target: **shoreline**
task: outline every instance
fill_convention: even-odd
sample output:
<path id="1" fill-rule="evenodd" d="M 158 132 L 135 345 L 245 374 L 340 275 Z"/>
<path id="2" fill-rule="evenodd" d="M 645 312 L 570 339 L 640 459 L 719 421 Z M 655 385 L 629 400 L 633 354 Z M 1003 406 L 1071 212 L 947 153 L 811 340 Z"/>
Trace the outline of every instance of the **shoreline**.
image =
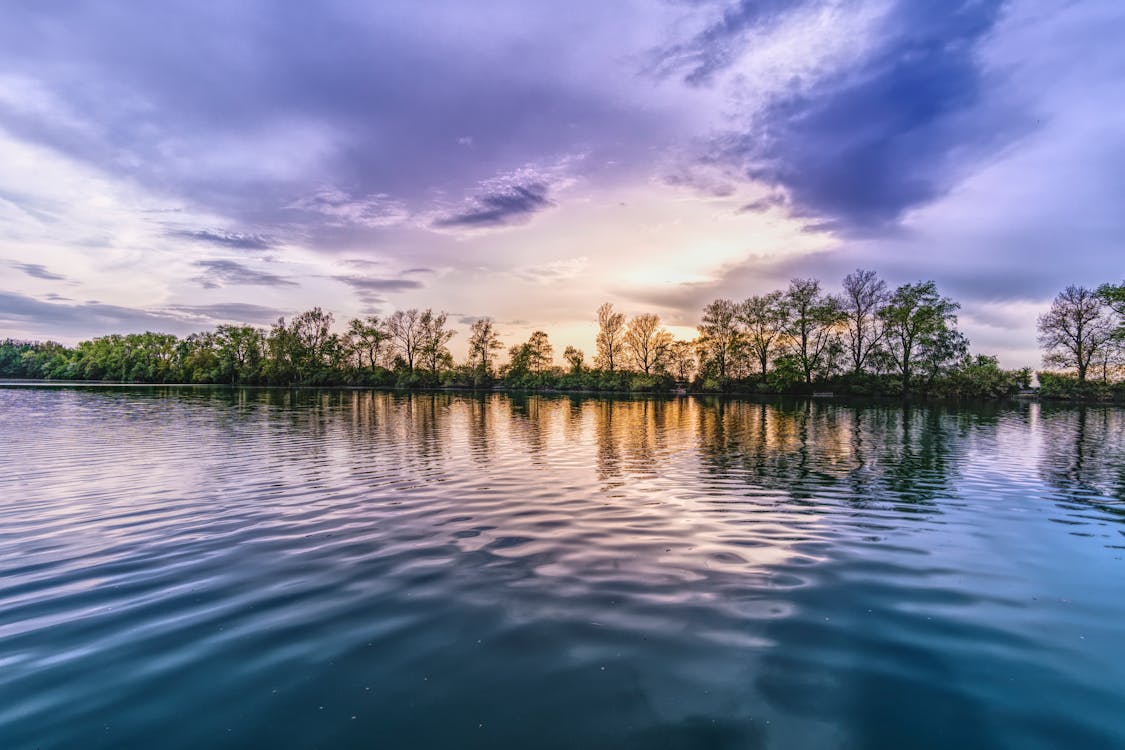
<path id="1" fill-rule="evenodd" d="M 676 390 L 663 391 L 567 389 L 545 388 L 537 389 L 496 386 L 485 388 L 454 386 L 419 386 L 415 387 L 341 384 L 327 385 L 283 385 L 192 383 L 157 383 L 114 381 L 84 381 L 6 378 L 0 380 L 0 387 L 51 388 L 173 388 L 280 391 L 367 391 L 406 394 L 431 394 L 444 393 L 480 395 L 496 394 L 511 395 L 658 398 L 666 399 L 691 397 L 758 400 L 791 399 L 840 403 L 860 402 L 956 404 L 961 403 L 1034 403 L 1088 405 L 1125 406 L 1125 402 L 1117 399 L 1077 399 L 1044 397 L 1037 393 L 1023 393 L 990 398 L 986 397 L 961 398 L 920 394 L 908 395 L 780 392 Z"/>

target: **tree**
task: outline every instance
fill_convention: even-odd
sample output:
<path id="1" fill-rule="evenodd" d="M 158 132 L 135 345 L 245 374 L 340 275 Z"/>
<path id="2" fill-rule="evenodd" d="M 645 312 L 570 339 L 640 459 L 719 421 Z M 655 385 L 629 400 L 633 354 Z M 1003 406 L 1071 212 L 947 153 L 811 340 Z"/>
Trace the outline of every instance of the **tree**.
<path id="1" fill-rule="evenodd" d="M 1097 289 L 1097 294 L 1109 308 L 1114 319 L 1115 329 L 1115 340 L 1113 348 L 1118 351 L 1115 355 L 1105 357 L 1109 359 L 1125 357 L 1125 282 L 1118 284 L 1103 284 Z"/>
<path id="2" fill-rule="evenodd" d="M 356 359 L 355 363 L 358 368 L 366 367 L 370 370 L 374 370 L 381 361 L 384 347 L 390 340 L 391 334 L 382 321 L 376 316 L 369 316 L 363 319 L 356 318 L 349 321 L 348 338 L 349 348 Z"/>
<path id="3" fill-rule="evenodd" d="M 264 369 L 267 379 L 274 384 L 285 383 L 292 384 L 297 376 L 297 358 L 295 338 L 289 328 L 284 317 L 279 317 L 272 327 L 266 341 L 266 347 L 267 355 Z"/>
<path id="4" fill-rule="evenodd" d="M 596 366 L 612 373 L 620 363 L 623 345 L 625 320 L 625 315 L 621 313 L 614 313 L 612 303 L 605 303 L 597 309 L 598 323 L 598 332 L 596 340 Z"/>
<path id="5" fill-rule="evenodd" d="M 430 309 L 426 309 L 419 318 L 420 337 L 419 338 L 418 353 L 420 360 L 432 374 L 436 374 L 442 367 L 449 367 L 452 363 L 452 357 L 447 346 L 448 342 L 457 334 L 454 330 L 446 327 L 447 319 L 447 313 L 443 312 L 436 314 Z"/>
<path id="6" fill-rule="evenodd" d="M 250 326 L 218 325 L 213 338 L 209 343 L 214 347 L 217 361 L 218 371 L 212 379 L 220 379 L 224 382 L 237 383 L 252 383 L 258 380 L 265 352 L 265 339 L 262 331 Z"/>
<path id="7" fill-rule="evenodd" d="M 961 305 L 951 300 L 940 296 L 933 281 L 899 286 L 878 313 L 886 338 L 886 354 L 901 377 L 904 391 L 909 390 L 912 378 L 924 354 L 929 358 L 929 370 L 942 364 L 939 359 L 943 353 L 951 353 L 959 347 L 951 345 L 950 330 L 956 326 L 956 312 Z"/>
<path id="8" fill-rule="evenodd" d="M 1104 284 L 1098 287 L 1097 294 L 1119 319 L 1119 322 L 1125 322 L 1125 282 L 1118 284 Z"/>
<path id="9" fill-rule="evenodd" d="M 701 359 L 707 364 L 713 367 L 720 383 L 725 385 L 729 373 L 740 353 L 743 345 L 743 337 L 738 318 L 739 307 L 729 299 L 718 299 L 704 307 L 702 323 L 698 326 L 699 336 L 697 344 Z"/>
<path id="10" fill-rule="evenodd" d="M 889 297 L 885 281 L 879 279 L 874 271 L 859 269 L 849 274 L 843 280 L 842 310 L 850 364 L 854 373 L 862 373 L 869 359 L 882 343 L 884 332 L 880 323 L 879 311 Z"/>
<path id="11" fill-rule="evenodd" d="M 553 363 L 553 347 L 550 343 L 547 333 L 541 330 L 534 331 L 526 344 L 527 365 L 529 370 L 533 371 L 536 375 L 541 375 L 544 370 L 550 368 Z"/>
<path id="12" fill-rule="evenodd" d="M 654 314 L 642 314 L 636 316 L 630 321 L 624 337 L 625 349 L 634 368 L 648 375 L 663 369 L 666 363 L 673 338 L 670 332 L 660 326 L 660 317 Z"/>
<path id="13" fill-rule="evenodd" d="M 1113 346 L 1116 326 L 1104 297 L 1085 287 L 1070 285 L 1056 297 L 1049 311 L 1038 318 L 1039 342 L 1045 351 L 1044 363 L 1051 366 L 1075 369 L 1079 383 L 1085 383 L 1089 366 L 1096 361 L 1106 348 Z"/>
<path id="14" fill-rule="evenodd" d="M 786 309 L 781 291 L 774 291 L 767 294 L 753 296 L 745 300 L 740 306 L 739 318 L 744 327 L 747 346 L 753 357 L 757 360 L 761 376 L 765 377 L 771 357 L 780 349 L 784 338 L 783 334 L 786 326 Z"/>
<path id="15" fill-rule="evenodd" d="M 338 361 L 339 339 L 330 331 L 334 319 L 332 314 L 324 312 L 319 306 L 302 313 L 295 317 L 290 324 L 291 342 L 294 348 L 292 355 L 298 378 L 303 382 L 308 382 L 314 375 L 333 368 Z"/>
<path id="16" fill-rule="evenodd" d="M 490 318 L 485 317 L 477 320 L 471 326 L 469 342 L 468 341 L 470 367 L 475 369 L 480 378 L 487 378 L 491 375 L 492 369 L 491 365 L 495 352 L 503 348 L 499 335 L 495 331 L 494 321 Z"/>
<path id="17" fill-rule="evenodd" d="M 672 342 L 669 348 L 668 366 L 671 371 L 678 381 L 685 382 L 689 381 L 695 369 L 696 362 L 694 356 L 695 342 L 677 340 Z"/>
<path id="18" fill-rule="evenodd" d="M 785 333 L 792 344 L 791 348 L 801 370 L 805 383 L 811 385 L 814 372 L 820 372 L 830 360 L 833 346 L 838 342 L 838 328 L 842 323 L 843 315 L 838 301 L 835 297 L 821 293 L 819 280 L 811 279 L 793 279 L 784 296 L 784 303 L 787 310 Z"/>
<path id="19" fill-rule="evenodd" d="M 405 311 L 395 311 L 386 321 L 387 329 L 398 353 L 411 374 L 414 370 L 415 362 L 418 357 L 423 335 L 419 311 L 413 308 Z"/>
<path id="20" fill-rule="evenodd" d="M 584 368 L 584 352 L 572 346 L 567 346 L 564 351 L 564 358 L 570 366 L 570 370 L 572 374 L 580 374 Z"/>

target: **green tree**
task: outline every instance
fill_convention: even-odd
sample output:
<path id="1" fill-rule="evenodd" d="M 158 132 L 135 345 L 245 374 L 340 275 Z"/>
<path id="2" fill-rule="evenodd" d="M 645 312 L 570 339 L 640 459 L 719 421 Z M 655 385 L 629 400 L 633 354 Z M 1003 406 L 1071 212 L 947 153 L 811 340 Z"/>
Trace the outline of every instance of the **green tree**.
<path id="1" fill-rule="evenodd" d="M 572 346 L 567 346 L 564 351 L 563 355 L 570 368 L 571 374 L 577 375 L 582 373 L 584 369 L 584 358 L 585 356 L 583 351 Z"/>
<path id="2" fill-rule="evenodd" d="M 553 365 L 553 347 L 549 341 L 548 334 L 541 330 L 536 330 L 531 335 L 526 345 L 527 349 L 526 353 L 529 370 L 540 376 Z"/>
<path id="3" fill-rule="evenodd" d="M 322 382 L 331 379 L 331 374 L 340 361 L 341 346 L 339 338 L 330 330 L 334 319 L 333 315 L 324 311 L 318 306 L 300 314 L 293 319 L 290 326 L 295 346 L 295 360 L 299 380 L 303 383 Z"/>
<path id="4" fill-rule="evenodd" d="M 811 279 L 793 279 L 784 296 L 784 304 L 787 311 L 784 331 L 791 344 L 791 349 L 801 370 L 804 382 L 811 386 L 814 374 L 828 369 L 833 356 L 833 351 L 839 341 L 839 328 L 843 324 L 844 316 L 836 297 L 822 293 L 819 280 Z"/>
<path id="5" fill-rule="evenodd" d="M 213 379 L 217 381 L 248 384 L 258 382 L 265 350 L 265 338 L 262 330 L 249 326 L 221 325 L 216 328 L 214 339 L 219 371 Z"/>
<path id="6" fill-rule="evenodd" d="M 899 286 L 878 313 L 886 338 L 886 355 L 900 376 L 904 391 L 908 391 L 912 385 L 912 380 L 924 357 L 928 357 L 930 370 L 941 364 L 942 354 L 953 354 L 959 347 L 952 344 L 951 331 L 955 328 L 959 304 L 939 294 L 933 281 Z"/>
<path id="7" fill-rule="evenodd" d="M 441 368 L 449 368 L 452 364 L 452 357 L 446 344 L 456 335 L 455 331 L 447 326 L 447 313 L 443 312 L 435 314 L 431 309 L 426 309 L 419 318 L 421 334 L 418 349 L 420 360 L 423 364 L 435 376 Z"/>
<path id="8" fill-rule="evenodd" d="M 772 357 L 777 355 L 783 347 L 785 329 L 787 322 L 787 312 L 782 291 L 774 291 L 764 295 L 755 295 L 745 300 L 741 305 L 739 311 L 739 318 L 744 328 L 747 348 L 758 364 L 760 375 L 765 378 Z"/>
<path id="9" fill-rule="evenodd" d="M 347 339 L 348 348 L 355 360 L 355 366 L 360 369 L 365 368 L 369 371 L 374 371 L 382 361 L 384 351 L 390 341 L 390 334 L 383 322 L 376 316 L 368 316 L 362 319 L 356 318 L 349 321 Z"/>
<path id="10" fill-rule="evenodd" d="M 475 372 L 478 379 L 483 382 L 492 376 L 492 362 L 496 352 L 502 349 L 503 345 L 495 328 L 494 322 L 491 318 L 485 317 L 477 320 L 472 324 L 468 343 L 469 355 L 469 365 Z"/>

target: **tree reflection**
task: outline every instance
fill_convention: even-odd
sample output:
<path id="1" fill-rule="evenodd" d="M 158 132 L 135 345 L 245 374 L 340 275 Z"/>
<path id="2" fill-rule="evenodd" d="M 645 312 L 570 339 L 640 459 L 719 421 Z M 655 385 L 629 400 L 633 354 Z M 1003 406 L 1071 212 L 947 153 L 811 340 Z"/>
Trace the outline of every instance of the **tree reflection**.
<path id="1" fill-rule="evenodd" d="M 1068 501 L 1085 504 L 1124 517 L 1125 508 L 1106 502 L 1107 498 L 1120 502 L 1125 501 L 1125 412 L 1116 407 L 1102 407 L 1044 405 L 1038 408 L 1038 419 L 1043 438 L 1043 445 L 1040 455 L 1040 475 Z"/>
<path id="2" fill-rule="evenodd" d="M 748 402 L 715 400 L 703 404 L 697 416 L 697 433 L 701 455 L 712 476 L 723 481 L 736 479 L 756 489 L 780 493 L 790 500 L 804 502 L 823 502 L 825 498 L 839 496 L 855 506 L 891 504 L 904 509 L 909 507 L 933 509 L 934 501 L 949 491 L 963 447 L 964 430 L 940 409 L 907 406 L 854 408 L 814 402 Z"/>

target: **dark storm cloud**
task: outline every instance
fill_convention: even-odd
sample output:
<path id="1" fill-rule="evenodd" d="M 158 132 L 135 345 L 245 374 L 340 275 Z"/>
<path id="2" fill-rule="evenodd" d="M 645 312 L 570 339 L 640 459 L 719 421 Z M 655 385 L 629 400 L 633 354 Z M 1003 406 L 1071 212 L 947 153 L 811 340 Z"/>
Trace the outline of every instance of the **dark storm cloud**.
<path id="1" fill-rule="evenodd" d="M 32 277 L 47 280 L 66 280 L 65 276 L 51 272 L 44 266 L 40 264 L 22 263 L 17 263 L 12 266 Z"/>
<path id="2" fill-rule="evenodd" d="M 621 51 L 608 44 L 599 47 L 590 27 L 609 39 L 614 28 L 629 29 L 630 18 L 594 1 L 560 9 L 500 3 L 490 5 L 338 2 L 325 4 L 246 2 L 231 5 L 171 0 L 165 3 L 27 4 L 8 8 L 0 32 L 0 70 L 34 81 L 34 106 L 0 107 L 0 123 L 16 135 L 248 224 L 303 222 L 314 230 L 350 220 L 385 231 L 412 209 L 425 210 L 435 188 L 455 195 L 488 176 L 549 154 L 567 153 L 586 144 L 620 153 L 643 154 L 655 136 L 672 132 L 671 117 L 656 118 L 622 100 L 615 84 L 627 84 L 635 76 L 628 68 L 578 86 L 569 61 L 579 54 L 612 62 Z M 478 208 L 447 217 L 450 226 L 490 226 L 546 205 L 535 185 L 524 196 L 484 196 Z M 197 233 L 186 238 L 260 250 L 259 238 Z"/>
<path id="3" fill-rule="evenodd" d="M 996 0 L 925 0 L 921 2 L 902 2 L 877 29 L 877 48 L 858 63 L 823 78 L 808 88 L 783 95 L 754 114 L 750 129 L 717 139 L 711 158 L 721 163 L 742 163 L 751 178 L 785 188 L 796 214 L 823 220 L 819 228 L 858 233 L 877 231 L 895 223 L 908 209 L 928 203 L 945 194 L 970 165 L 1019 134 L 1023 128 L 1017 115 L 992 111 L 984 98 L 984 81 L 976 49 L 996 23 L 1003 3 Z"/>
<path id="4" fill-rule="evenodd" d="M 491 192 L 476 196 L 468 208 L 437 219 L 433 226 L 446 228 L 455 227 L 469 228 L 494 227 L 525 222 L 535 213 L 555 205 L 547 196 L 549 187 L 543 182 L 531 182 L 525 184 L 507 185 L 498 187 Z"/>
<path id="5" fill-rule="evenodd" d="M 267 272 L 255 270 L 235 261 L 220 259 L 196 261 L 195 266 L 205 270 L 196 280 L 205 288 L 212 289 L 228 285 L 243 285 L 281 287 L 295 287 L 299 285 L 291 279 Z"/>
<path id="6" fill-rule="evenodd" d="M 941 198 L 975 163 L 1028 130 L 1026 121 L 988 98 L 978 50 L 1000 19 L 1005 0 L 899 0 L 876 26 L 872 49 L 807 85 L 797 79 L 787 92 L 765 99 L 747 96 L 746 126 L 716 138 L 705 161 L 721 165 L 741 165 L 747 177 L 786 189 L 794 214 L 817 220 L 815 228 L 853 234 L 880 232 L 895 224 L 907 210 Z M 713 86 L 718 74 L 733 66 L 748 47 L 769 34 L 774 25 L 792 11 L 816 2 L 763 2 L 744 0 L 726 8 L 715 21 L 689 40 L 660 49 L 655 70 L 662 75 L 679 75 L 691 86 Z M 746 208 L 752 212 L 769 206 L 761 203 Z"/>
<path id="7" fill-rule="evenodd" d="M 264 250 L 273 247 L 275 243 L 270 239 L 261 235 L 209 230 L 177 230 L 166 233 L 170 237 L 191 240 L 231 248 L 253 250 Z"/>

